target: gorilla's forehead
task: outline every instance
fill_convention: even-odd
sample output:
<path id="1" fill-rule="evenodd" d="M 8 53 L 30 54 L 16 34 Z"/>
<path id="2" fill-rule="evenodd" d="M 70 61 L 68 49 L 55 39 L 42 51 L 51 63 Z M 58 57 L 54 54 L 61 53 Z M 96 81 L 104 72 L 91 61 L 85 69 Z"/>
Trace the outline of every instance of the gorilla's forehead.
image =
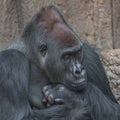
<path id="1" fill-rule="evenodd" d="M 60 13 L 55 7 L 51 6 L 47 7 L 42 8 L 42 9 L 38 15 L 38 26 L 42 28 L 47 37 L 51 39 L 48 39 L 50 43 L 51 41 L 54 44 L 58 44 L 59 46 L 60 48 L 60 46 L 64 47 L 64 46 L 69 48 L 72 47 L 76 46 L 80 44 L 80 42 L 76 36 L 72 31 L 66 24 L 64 19 Z"/>
<path id="2" fill-rule="evenodd" d="M 78 41 L 76 37 L 71 30 L 65 25 L 60 23 L 56 23 L 58 24 L 55 24 L 52 31 L 48 33 L 48 36 L 50 36 L 50 38 L 53 38 L 49 40 L 54 40 L 52 41 L 62 46 L 71 47 L 75 47 L 73 46 L 79 45 L 79 39 Z"/>

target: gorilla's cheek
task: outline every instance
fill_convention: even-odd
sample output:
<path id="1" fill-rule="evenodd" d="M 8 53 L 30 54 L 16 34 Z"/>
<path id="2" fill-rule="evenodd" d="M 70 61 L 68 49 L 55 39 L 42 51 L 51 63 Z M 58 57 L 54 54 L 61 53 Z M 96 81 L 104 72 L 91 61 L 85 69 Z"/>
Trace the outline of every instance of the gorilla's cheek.
<path id="1" fill-rule="evenodd" d="M 50 79 L 51 82 L 56 83 L 62 83 L 63 77 L 64 75 L 63 71 L 63 67 L 59 60 L 57 60 L 54 58 L 50 58 L 46 59 L 45 67 L 46 71 L 45 71 Z"/>

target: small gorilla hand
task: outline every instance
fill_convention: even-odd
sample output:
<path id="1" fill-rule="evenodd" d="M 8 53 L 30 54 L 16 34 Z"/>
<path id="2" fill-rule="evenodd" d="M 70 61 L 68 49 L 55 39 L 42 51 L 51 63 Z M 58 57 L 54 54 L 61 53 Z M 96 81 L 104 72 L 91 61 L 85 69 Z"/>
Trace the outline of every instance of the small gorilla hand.
<path id="1" fill-rule="evenodd" d="M 65 119 L 72 120 L 92 120 L 91 115 L 91 114 L 90 110 L 86 101 L 81 99 L 82 100 L 75 99 L 74 93 L 75 92 L 71 91 L 64 86 L 60 84 L 59 84 L 55 86 L 53 85 L 49 85 L 44 87 L 43 89 L 43 93 L 44 95 L 48 106 L 55 105 L 59 105 L 59 104 L 68 106 L 66 107 L 68 108 L 64 110 L 66 114 Z"/>

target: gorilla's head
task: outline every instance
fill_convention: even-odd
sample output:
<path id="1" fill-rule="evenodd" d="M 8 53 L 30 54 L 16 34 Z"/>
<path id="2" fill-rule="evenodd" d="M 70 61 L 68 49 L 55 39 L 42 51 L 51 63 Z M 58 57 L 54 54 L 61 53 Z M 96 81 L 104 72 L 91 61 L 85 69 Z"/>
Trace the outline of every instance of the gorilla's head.
<path id="1" fill-rule="evenodd" d="M 55 7 L 51 6 L 47 7 L 42 8 L 40 12 L 34 16 L 27 26 L 23 32 L 23 38 L 25 38 L 25 41 L 28 46 L 30 57 L 46 74 L 49 78 L 51 82 L 56 83 L 62 83 L 71 88 L 76 90 L 80 90 L 84 88 L 86 85 L 86 73 L 84 68 L 82 64 L 83 55 L 82 54 L 82 43 L 79 38 L 66 22 L 63 17 L 60 13 Z"/>

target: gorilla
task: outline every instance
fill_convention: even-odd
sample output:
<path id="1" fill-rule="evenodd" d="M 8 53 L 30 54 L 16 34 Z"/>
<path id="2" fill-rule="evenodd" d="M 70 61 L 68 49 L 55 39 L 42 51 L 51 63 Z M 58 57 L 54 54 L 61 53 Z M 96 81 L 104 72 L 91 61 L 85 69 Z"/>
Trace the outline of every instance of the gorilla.
<path id="1" fill-rule="evenodd" d="M 25 27 L 20 37 L 15 40 L 8 48 L 0 52 L 0 119 L 3 120 L 54 120 L 66 120 L 64 119 L 73 120 L 111 120 L 119 120 L 119 106 L 110 89 L 107 77 L 104 71 L 104 69 L 96 52 L 92 49 L 90 45 L 81 41 L 79 37 L 73 30 L 66 22 L 61 14 L 56 7 L 52 6 L 46 6 L 48 7 L 43 7 L 39 13 L 35 15 Z"/>

